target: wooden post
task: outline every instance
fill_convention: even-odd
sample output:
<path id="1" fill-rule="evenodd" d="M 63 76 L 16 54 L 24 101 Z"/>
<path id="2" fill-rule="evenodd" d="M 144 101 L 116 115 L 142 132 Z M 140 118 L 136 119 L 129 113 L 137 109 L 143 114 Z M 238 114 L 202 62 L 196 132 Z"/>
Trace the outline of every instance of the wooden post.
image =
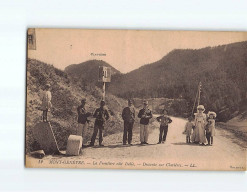
<path id="1" fill-rule="evenodd" d="M 201 87 L 201 82 L 199 83 L 198 92 L 198 107 L 200 105 L 200 101 Z"/>
<path id="2" fill-rule="evenodd" d="M 154 107 L 153 104 L 154 98 L 152 98 L 152 111 L 154 111 Z"/>
<path id="3" fill-rule="evenodd" d="M 105 101 L 105 82 L 103 82 L 103 94 L 102 92 L 103 96 L 103 100 Z"/>

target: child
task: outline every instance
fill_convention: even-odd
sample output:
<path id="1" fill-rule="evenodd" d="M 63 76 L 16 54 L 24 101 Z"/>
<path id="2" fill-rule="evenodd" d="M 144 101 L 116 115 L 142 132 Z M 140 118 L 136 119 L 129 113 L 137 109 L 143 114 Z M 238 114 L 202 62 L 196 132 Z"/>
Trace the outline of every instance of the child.
<path id="1" fill-rule="evenodd" d="M 159 142 L 156 144 L 160 144 L 165 142 L 166 140 L 168 129 L 168 123 L 169 125 L 172 121 L 171 118 L 166 114 L 168 114 L 166 110 L 164 110 L 163 113 L 163 115 L 162 115 L 158 117 L 157 116 L 157 121 L 160 122 L 160 127 Z M 162 137 L 163 134 L 163 139 Z"/>
<path id="2" fill-rule="evenodd" d="M 41 109 L 43 112 L 43 117 L 42 115 L 43 122 L 48 122 L 48 116 L 47 118 L 48 111 L 52 108 L 51 99 L 50 85 L 48 83 L 45 87 L 44 93 L 43 94 L 41 98 L 42 102 Z"/>
<path id="3" fill-rule="evenodd" d="M 207 122 L 208 122 L 206 126 L 206 136 L 208 143 L 208 145 L 213 145 L 213 136 L 215 136 L 215 123 L 216 113 L 214 112 L 209 111 L 208 113 L 208 117 Z"/>
<path id="4" fill-rule="evenodd" d="M 194 126 L 193 121 L 192 123 L 193 118 L 191 115 L 188 119 L 188 121 L 185 126 L 185 129 L 183 133 L 186 134 L 186 143 L 191 143 L 190 137 L 191 137 L 192 130 Z"/>

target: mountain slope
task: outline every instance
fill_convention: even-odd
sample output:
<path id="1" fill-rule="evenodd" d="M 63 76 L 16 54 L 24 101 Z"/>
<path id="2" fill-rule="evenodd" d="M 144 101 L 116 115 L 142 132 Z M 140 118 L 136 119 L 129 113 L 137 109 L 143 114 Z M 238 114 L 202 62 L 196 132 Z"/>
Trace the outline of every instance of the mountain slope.
<path id="1" fill-rule="evenodd" d="M 103 66 L 110 67 L 111 69 L 111 74 L 113 75 L 117 74 L 121 74 L 121 73 L 109 64 L 102 60 L 88 60 L 90 61 L 82 62 L 84 63 L 70 65 L 65 68 L 65 72 L 69 75 L 70 75 L 71 79 L 73 79 L 80 82 L 80 83 L 84 85 L 89 84 L 97 85 L 98 83 L 98 74 L 99 66 Z"/>
<path id="2" fill-rule="evenodd" d="M 220 120 L 226 120 L 232 117 L 233 113 L 239 110 L 241 101 L 246 98 L 247 84 L 247 42 L 240 42 L 227 45 L 203 48 L 198 50 L 184 49 L 174 50 L 160 60 L 151 64 L 144 65 L 138 69 L 123 75 L 116 75 L 113 79 L 108 88 L 111 93 L 124 98 L 129 98 L 136 97 L 143 98 L 155 97 L 178 98 L 184 98 L 189 102 L 191 109 L 195 96 L 197 87 L 199 82 L 202 81 L 202 90 L 201 103 L 205 105 L 207 110 L 213 110 L 219 113 Z"/>
<path id="3" fill-rule="evenodd" d="M 42 113 L 39 109 L 41 102 L 40 97 L 46 83 L 51 84 L 52 101 L 53 107 L 52 111 L 51 124 L 53 128 L 55 136 L 57 140 L 59 148 L 65 148 L 69 134 L 75 134 L 77 129 L 77 113 L 76 109 L 79 104 L 80 106 L 80 101 L 83 97 L 87 99 L 87 103 L 86 107 L 89 112 L 93 112 L 99 105 L 102 95 L 101 90 L 94 86 L 93 88 L 82 89 L 80 85 L 72 80 L 70 78 L 66 73 L 48 64 L 32 59 L 27 59 L 27 92 L 26 115 L 26 147 L 28 152 L 39 148 L 32 135 L 32 129 L 36 123 L 41 121 L 41 117 Z M 121 112 L 126 103 L 125 101 L 110 94 L 107 94 L 106 99 L 106 104 L 112 116 L 110 121 L 106 125 L 105 135 L 114 133 L 122 130 L 122 125 Z M 86 139 L 89 140 L 93 132 L 93 120 L 86 135 Z"/>

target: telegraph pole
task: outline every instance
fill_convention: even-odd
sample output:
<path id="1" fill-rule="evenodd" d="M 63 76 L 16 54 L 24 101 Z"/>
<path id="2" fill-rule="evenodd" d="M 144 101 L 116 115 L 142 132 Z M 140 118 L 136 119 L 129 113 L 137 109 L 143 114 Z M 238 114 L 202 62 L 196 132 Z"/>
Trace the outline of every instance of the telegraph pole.
<path id="1" fill-rule="evenodd" d="M 200 101 L 201 89 L 201 82 L 199 82 L 198 91 L 198 107 L 200 105 Z"/>
<path id="2" fill-rule="evenodd" d="M 105 85 L 106 85 L 104 81 L 103 84 L 103 99 L 105 102 L 105 91 L 106 93 L 105 89 Z"/>
<path id="3" fill-rule="evenodd" d="M 193 115 L 194 109 L 197 101 L 197 106 L 199 106 L 200 102 L 201 88 L 201 82 L 199 82 L 198 88 L 196 94 L 196 96 L 194 102 L 192 111 L 191 115 Z"/>

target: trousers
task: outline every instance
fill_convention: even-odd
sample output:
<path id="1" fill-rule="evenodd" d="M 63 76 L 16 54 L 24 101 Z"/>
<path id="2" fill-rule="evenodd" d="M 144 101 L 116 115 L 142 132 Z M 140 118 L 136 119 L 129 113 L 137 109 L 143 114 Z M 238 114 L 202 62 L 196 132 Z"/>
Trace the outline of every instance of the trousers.
<path id="1" fill-rule="evenodd" d="M 164 141 L 166 141 L 167 134 L 168 130 L 168 126 L 160 126 L 160 127 L 159 142 Z"/>
<path id="2" fill-rule="evenodd" d="M 140 141 L 143 142 L 148 142 L 149 130 L 149 125 L 146 125 L 140 124 Z"/>
<path id="3" fill-rule="evenodd" d="M 123 142 L 125 145 L 128 139 L 128 144 L 131 144 L 132 140 L 132 133 L 134 122 L 130 122 L 124 121 L 124 129 L 123 138 Z"/>
<path id="4" fill-rule="evenodd" d="M 94 145 L 96 137 L 99 131 L 99 145 L 101 145 L 103 141 L 103 134 L 104 126 L 103 125 L 99 125 L 95 124 L 94 127 L 94 131 L 91 139 L 91 143 L 89 144 Z"/>
<path id="5" fill-rule="evenodd" d="M 78 124 L 77 135 L 82 136 L 83 140 L 82 144 L 85 145 L 87 143 L 86 136 L 85 137 L 88 127 L 88 123 L 83 124 L 79 123 Z"/>

